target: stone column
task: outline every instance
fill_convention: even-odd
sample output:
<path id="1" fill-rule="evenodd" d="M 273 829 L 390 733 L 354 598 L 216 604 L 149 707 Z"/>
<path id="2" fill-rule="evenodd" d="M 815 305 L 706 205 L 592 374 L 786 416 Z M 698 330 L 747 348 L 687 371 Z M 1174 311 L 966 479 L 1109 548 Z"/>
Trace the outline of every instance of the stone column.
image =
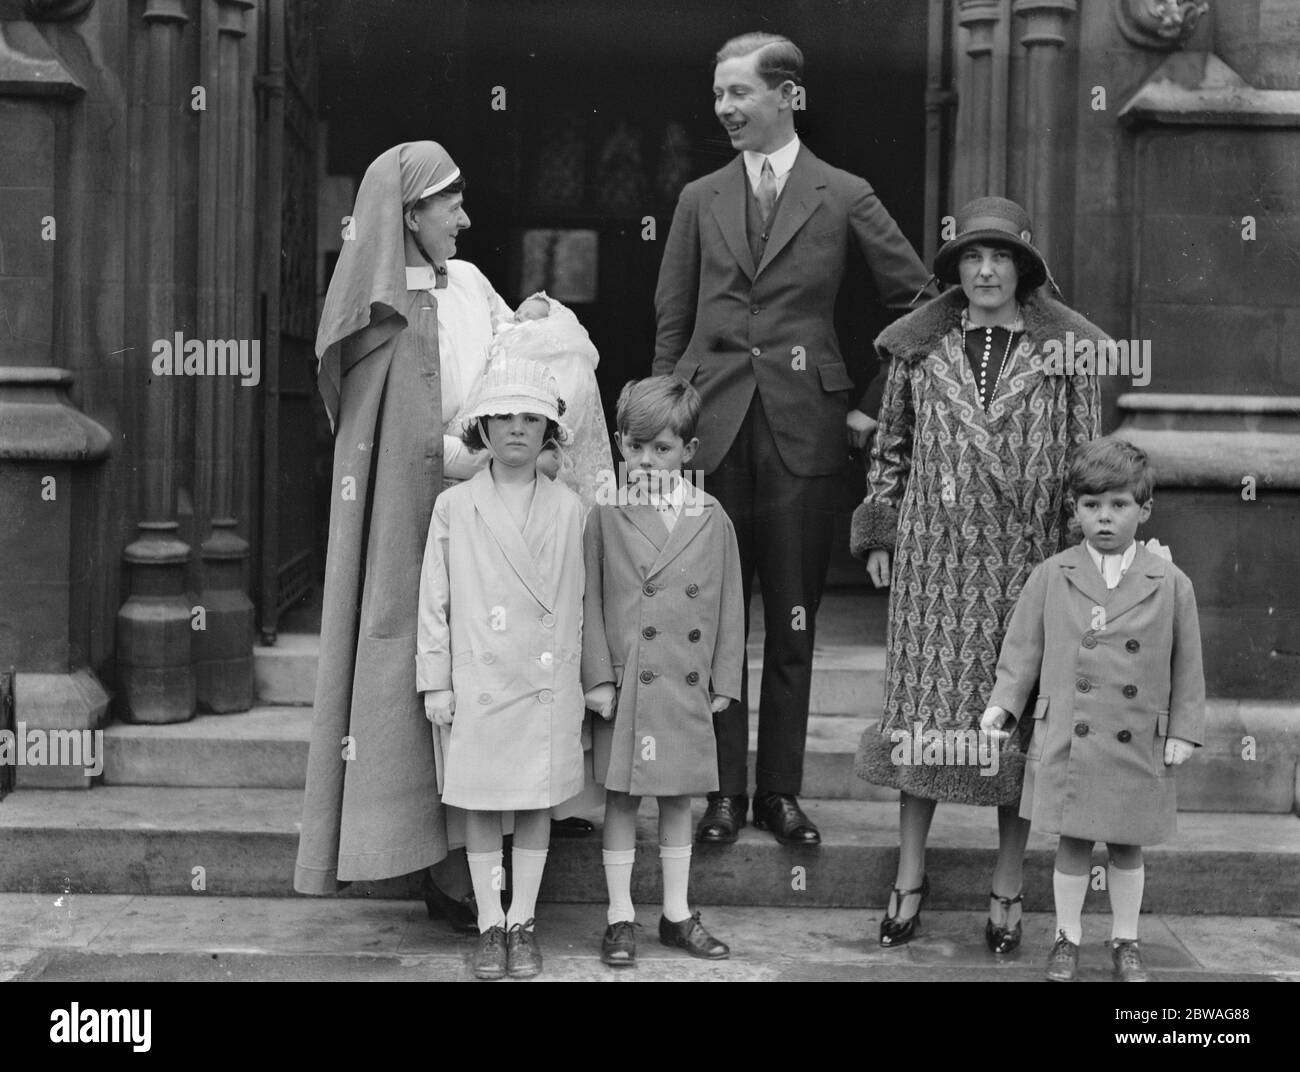
<path id="1" fill-rule="evenodd" d="M 124 549 L 124 560 L 130 568 L 129 596 L 117 615 L 117 649 L 121 715 L 129 721 L 158 723 L 185 721 L 195 712 L 195 682 L 191 664 L 191 610 L 185 597 L 185 571 L 191 548 L 178 537 L 175 507 L 176 382 L 172 376 L 151 376 L 144 388 L 143 419 L 139 434 L 142 515 L 137 538 Z M 135 148 L 140 165 L 131 171 L 135 226 L 143 245 L 145 354 L 154 339 L 171 339 L 176 326 L 174 292 L 175 270 L 176 118 L 189 100 L 189 87 L 178 86 L 173 74 L 183 29 L 188 21 L 182 0 L 148 0 L 143 15 L 147 27 L 144 54 L 144 99 L 141 105 L 140 143 Z"/>
<path id="2" fill-rule="evenodd" d="M 966 31 L 964 48 L 959 49 L 957 58 L 958 112 L 954 152 L 953 210 L 973 197 L 1000 192 L 989 188 L 990 158 L 993 142 L 993 126 L 1001 126 L 1000 136 L 1005 140 L 1005 107 L 1001 116 L 993 115 L 993 60 L 995 32 L 1001 16 L 1001 0 L 961 0 L 957 12 L 957 24 Z"/>
<path id="3" fill-rule="evenodd" d="M 1057 173 L 1058 161 L 1072 145 L 1062 137 L 1061 88 L 1069 84 L 1069 71 L 1063 54 L 1067 24 L 1077 9 L 1077 0 L 1014 0 L 1012 13 L 1023 21 L 1020 43 L 1026 50 L 1025 103 L 1025 120 L 1022 132 L 1025 166 L 1023 204 L 1034 224 L 1034 243 L 1052 265 L 1054 256 L 1061 263 L 1065 263 L 1064 251 L 1054 248 L 1052 212 L 1061 208 L 1062 193 Z"/>
<path id="4" fill-rule="evenodd" d="M 203 613 L 203 627 L 194 632 L 194 655 L 198 703 L 203 709 L 221 713 L 248 710 L 254 699 L 252 653 L 254 609 L 244 587 L 249 545 L 239 534 L 234 502 L 233 471 L 236 450 L 247 451 L 248 444 L 235 444 L 235 391 L 256 390 L 254 385 L 241 385 L 238 377 L 226 375 L 213 378 L 203 400 L 212 407 L 207 465 L 211 480 L 210 533 L 201 545 L 204 585 L 198 603 Z M 244 56 L 245 18 L 254 0 L 207 0 L 203 19 L 216 19 L 216 34 L 206 67 L 215 78 L 209 109 L 203 114 L 201 132 L 202 154 L 213 163 L 213 170 L 204 175 L 201 203 L 211 205 L 214 216 L 208 255 L 199 268 L 210 273 L 211 285 L 200 290 L 210 297 L 210 338 L 237 340 L 243 319 L 238 308 L 240 205 L 243 169 L 255 166 L 241 151 L 252 116 L 244 113 L 245 83 L 252 80 L 252 62 Z"/>

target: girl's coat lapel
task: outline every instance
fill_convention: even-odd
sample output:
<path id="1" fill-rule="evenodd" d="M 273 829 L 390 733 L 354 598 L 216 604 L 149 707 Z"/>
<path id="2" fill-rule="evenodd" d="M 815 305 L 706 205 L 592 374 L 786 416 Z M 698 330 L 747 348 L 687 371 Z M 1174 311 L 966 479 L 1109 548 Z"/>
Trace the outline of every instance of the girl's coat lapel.
<path id="1" fill-rule="evenodd" d="M 547 566 L 545 551 L 552 542 L 556 521 L 558 495 L 554 483 L 544 476 L 538 476 L 530 510 L 523 533 L 518 530 L 497 491 L 488 466 L 477 473 L 471 480 L 472 495 L 476 510 L 496 542 L 507 562 L 537 601 L 549 612 L 555 611 L 558 577 Z"/>

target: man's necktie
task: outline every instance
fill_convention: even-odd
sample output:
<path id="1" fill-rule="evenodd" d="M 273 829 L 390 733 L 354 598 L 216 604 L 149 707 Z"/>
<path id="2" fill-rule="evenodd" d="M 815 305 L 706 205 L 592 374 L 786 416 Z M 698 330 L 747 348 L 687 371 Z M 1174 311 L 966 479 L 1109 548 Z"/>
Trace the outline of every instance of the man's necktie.
<path id="1" fill-rule="evenodd" d="M 759 182 L 756 192 L 756 196 L 762 218 L 765 223 L 770 217 L 777 198 L 777 188 L 775 176 L 769 158 L 765 158 L 763 163 Z"/>

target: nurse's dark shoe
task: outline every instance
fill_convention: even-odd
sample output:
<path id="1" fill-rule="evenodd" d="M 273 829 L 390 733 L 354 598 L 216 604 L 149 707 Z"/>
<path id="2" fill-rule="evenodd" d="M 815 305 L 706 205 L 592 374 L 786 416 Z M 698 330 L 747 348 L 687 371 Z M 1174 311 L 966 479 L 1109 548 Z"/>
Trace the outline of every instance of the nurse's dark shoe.
<path id="1" fill-rule="evenodd" d="M 590 835 L 595 829 L 591 822 L 578 816 L 563 819 L 552 819 L 551 824 L 551 836 L 555 838 L 581 838 Z"/>
<path id="2" fill-rule="evenodd" d="M 478 933 L 476 901 L 472 893 L 457 900 L 438 887 L 426 868 L 422 878 L 422 894 L 429 920 L 444 919 L 459 933 L 474 934 Z"/>

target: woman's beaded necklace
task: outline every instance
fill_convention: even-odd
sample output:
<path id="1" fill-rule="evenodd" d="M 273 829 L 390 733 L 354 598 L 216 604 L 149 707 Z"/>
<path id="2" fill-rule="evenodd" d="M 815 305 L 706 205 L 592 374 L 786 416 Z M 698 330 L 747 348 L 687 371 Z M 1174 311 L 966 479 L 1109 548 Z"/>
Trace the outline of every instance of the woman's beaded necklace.
<path id="1" fill-rule="evenodd" d="M 990 391 L 987 381 L 992 350 L 994 326 L 983 326 L 984 339 L 977 377 L 978 391 L 982 407 L 987 411 L 990 400 L 995 394 L 1008 365 L 1016 334 L 1023 330 L 1023 323 L 1017 306 L 1016 316 L 1010 325 L 1002 330 L 1007 330 L 1007 343 Z M 968 309 L 962 312 L 961 322 L 962 344 L 963 354 L 967 356 L 966 339 L 968 331 L 978 328 L 970 322 Z"/>

